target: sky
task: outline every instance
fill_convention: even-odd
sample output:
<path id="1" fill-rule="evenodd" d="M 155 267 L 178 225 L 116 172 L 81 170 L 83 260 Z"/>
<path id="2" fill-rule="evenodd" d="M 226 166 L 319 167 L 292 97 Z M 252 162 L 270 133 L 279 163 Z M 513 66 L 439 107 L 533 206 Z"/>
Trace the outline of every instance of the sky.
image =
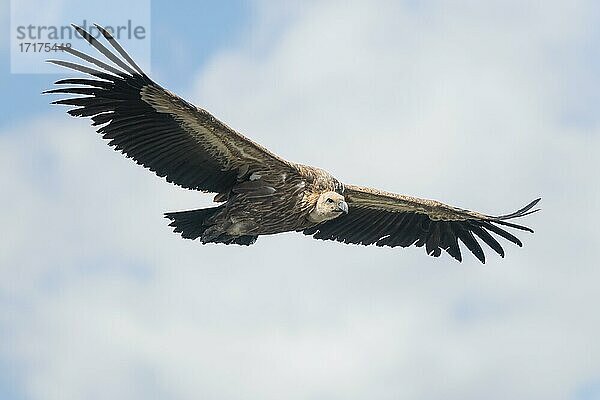
<path id="1" fill-rule="evenodd" d="M 10 2 L 0 4 L 0 108 L 0 223 L 4 230 L 0 244 L 0 398 L 8 400 L 109 399 L 476 399 L 600 399 L 600 335 L 598 247 L 600 118 L 598 108 L 600 77 L 600 5 L 593 1 L 440 0 L 374 1 L 246 1 L 151 3 L 151 76 L 162 85 L 211 112 L 226 123 L 289 160 L 323 167 L 343 181 L 437 200 L 494 215 L 512 211 L 540 196 L 542 211 L 523 220 L 536 234 L 521 233 L 523 249 L 506 242 L 504 259 L 489 252 L 485 266 L 469 255 L 461 264 L 444 254 L 439 258 L 428 257 L 422 248 L 396 249 L 352 246 L 315 240 L 296 233 L 262 237 L 252 247 L 204 246 L 173 234 L 162 212 L 210 206 L 212 196 L 174 187 L 107 147 L 86 120 L 72 118 L 40 93 L 61 75 L 10 73 Z M 119 13 L 118 2 L 107 2 L 115 14 Z"/>

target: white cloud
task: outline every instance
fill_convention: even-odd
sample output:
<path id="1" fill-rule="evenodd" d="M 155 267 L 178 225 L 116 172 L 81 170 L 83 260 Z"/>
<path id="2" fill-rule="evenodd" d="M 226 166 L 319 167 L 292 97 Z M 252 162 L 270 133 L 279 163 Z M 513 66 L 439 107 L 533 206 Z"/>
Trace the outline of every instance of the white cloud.
<path id="1" fill-rule="evenodd" d="M 253 248 L 202 246 L 171 234 L 161 212 L 206 205 L 211 197 L 173 188 L 104 146 L 84 121 L 67 120 L 65 116 L 41 117 L 0 134 L 1 186 L 11 190 L 0 199 L 7 240 L 0 241 L 0 278 L 3 335 L 0 356 L 23 366 L 22 387 L 32 399 L 239 398 L 452 398 L 570 398 L 583 385 L 600 380 L 600 350 L 596 345 L 600 329 L 595 248 L 600 245 L 593 216 L 598 215 L 600 190 L 596 184 L 598 131 L 565 125 L 561 118 L 569 83 L 584 61 L 569 49 L 588 39 L 589 3 L 529 5 L 518 2 L 464 2 L 451 7 L 438 2 L 410 7 L 392 2 L 319 3 L 275 9 L 259 2 L 256 20 L 273 21 L 285 14 L 288 25 L 277 28 L 278 36 L 267 41 L 274 25 L 256 28 L 242 47 L 220 54 L 198 75 L 195 99 L 227 122 L 291 160 L 324 166 L 344 180 L 412 194 L 425 195 L 488 212 L 507 212 L 537 195 L 543 195 L 542 212 L 527 218 L 537 234 L 524 237 L 524 249 L 507 246 L 506 260 L 491 256 L 487 266 L 426 257 L 422 249 L 361 248 L 317 241 L 295 234 L 261 238 Z"/>

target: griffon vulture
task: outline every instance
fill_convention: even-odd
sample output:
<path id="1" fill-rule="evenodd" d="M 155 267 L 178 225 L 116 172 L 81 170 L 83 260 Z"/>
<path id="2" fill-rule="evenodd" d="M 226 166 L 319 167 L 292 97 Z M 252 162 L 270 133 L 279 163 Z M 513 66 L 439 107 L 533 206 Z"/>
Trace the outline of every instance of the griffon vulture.
<path id="1" fill-rule="evenodd" d="M 165 213 L 175 231 L 188 239 L 200 239 L 202 243 L 252 245 L 258 236 L 291 231 L 300 231 L 315 238 L 355 244 L 397 247 L 424 246 L 428 254 L 437 257 L 444 251 L 457 260 L 462 261 L 459 239 L 483 264 L 485 257 L 480 242 L 485 243 L 503 258 L 504 250 L 492 233 L 521 247 L 521 241 L 503 227 L 532 232 L 530 228 L 507 221 L 533 213 L 539 198 L 512 214 L 492 216 L 447 205 L 436 201 L 416 198 L 343 183 L 322 169 L 298 164 L 283 159 L 224 124 L 208 112 L 189 103 L 152 81 L 124 50 L 108 31 L 96 25 L 116 54 L 80 27 L 73 26 L 107 60 L 103 61 L 69 47 L 60 47 L 66 52 L 86 62 L 88 66 L 60 60 L 47 60 L 52 63 L 84 73 L 92 77 L 62 79 L 56 82 L 59 88 L 43 92 L 80 95 L 51 102 L 75 107 L 67 112 L 73 116 L 91 118 L 98 131 L 110 146 L 172 183 L 188 189 L 216 193 L 215 201 L 221 205 L 210 208 Z"/>

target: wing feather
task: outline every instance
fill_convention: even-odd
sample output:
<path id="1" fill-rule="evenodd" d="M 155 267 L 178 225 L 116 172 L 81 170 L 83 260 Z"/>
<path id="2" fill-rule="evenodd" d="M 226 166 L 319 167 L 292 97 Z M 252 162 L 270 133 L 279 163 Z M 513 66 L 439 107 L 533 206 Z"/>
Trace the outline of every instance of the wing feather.
<path id="1" fill-rule="evenodd" d="M 95 78 L 70 78 L 57 81 L 56 85 L 71 85 L 46 91 L 50 94 L 64 94 L 76 96 L 51 102 L 76 107 L 67 111 L 71 115 L 81 117 L 91 117 L 92 123 L 111 146 L 168 181 L 189 189 L 221 193 L 229 193 L 233 186 L 249 177 L 253 172 L 259 172 L 265 182 L 271 179 L 279 181 L 282 173 L 292 175 L 298 172 L 296 165 L 277 156 L 228 127 L 205 110 L 198 108 L 166 90 L 151 80 L 116 41 L 108 31 L 97 26 L 116 54 L 79 26 L 74 26 L 78 33 L 108 61 L 103 61 L 73 48 L 61 48 L 67 53 L 91 65 L 89 66 L 61 60 L 49 60 L 51 63 L 90 75 Z"/>
<path id="2" fill-rule="evenodd" d="M 485 254 L 480 242 L 484 243 L 504 258 L 504 249 L 492 233 L 522 247 L 521 241 L 515 236 L 498 225 L 530 232 L 534 232 L 529 227 L 505 221 L 534 213 L 539 209 L 533 209 L 540 199 L 535 200 L 513 213 L 496 217 L 451 206 L 435 201 L 390 193 L 368 188 L 349 185 L 345 185 L 344 195 L 349 206 L 349 213 L 333 220 L 327 221 L 303 231 L 306 235 L 313 235 L 316 239 L 334 240 L 346 243 L 395 247 L 407 247 L 412 246 L 425 247 L 426 253 L 437 258 L 444 251 L 460 262 L 462 257 L 459 241 L 481 262 L 485 264 Z"/>

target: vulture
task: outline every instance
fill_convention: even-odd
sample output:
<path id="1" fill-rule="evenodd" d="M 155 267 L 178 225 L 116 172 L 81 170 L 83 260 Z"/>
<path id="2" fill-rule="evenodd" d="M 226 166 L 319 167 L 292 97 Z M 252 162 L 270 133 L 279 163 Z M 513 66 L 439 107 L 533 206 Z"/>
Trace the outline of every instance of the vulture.
<path id="1" fill-rule="evenodd" d="M 493 216 L 447 205 L 437 201 L 424 199 L 343 183 L 324 170 L 287 161 L 232 129 L 205 110 L 186 101 L 152 81 L 107 30 L 95 24 L 105 40 L 99 40 L 79 26 L 72 26 L 99 54 L 94 57 L 70 47 L 59 48 L 82 61 L 78 63 L 61 60 L 47 61 L 87 75 L 81 77 L 62 79 L 54 83 L 59 87 L 43 92 L 76 95 L 51 102 L 72 107 L 68 112 L 71 116 L 91 118 L 93 125 L 110 146 L 172 183 L 188 189 L 215 193 L 215 207 L 164 213 L 174 231 L 187 239 L 200 239 L 201 243 L 252 245 L 259 236 L 294 231 L 320 239 L 353 244 L 395 247 L 419 246 L 425 248 L 427 254 L 437 258 L 444 251 L 460 262 L 462 258 L 460 242 L 481 262 L 485 263 L 483 243 L 504 258 L 504 250 L 498 239 L 506 240 L 522 247 L 522 242 L 506 228 L 534 232 L 530 228 L 510 221 L 539 210 L 534 208 L 540 199 L 536 199 L 517 211 L 505 215 Z"/>

